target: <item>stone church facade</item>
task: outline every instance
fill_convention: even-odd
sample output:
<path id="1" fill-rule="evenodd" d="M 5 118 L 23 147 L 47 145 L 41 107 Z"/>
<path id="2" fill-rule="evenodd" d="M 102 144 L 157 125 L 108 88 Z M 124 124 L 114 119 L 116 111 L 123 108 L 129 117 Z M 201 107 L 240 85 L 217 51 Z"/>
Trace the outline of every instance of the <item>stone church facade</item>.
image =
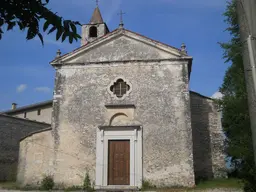
<path id="1" fill-rule="evenodd" d="M 224 170 L 225 166 L 223 147 L 223 136 L 221 128 L 220 117 L 217 107 L 211 99 L 189 91 L 189 83 L 192 64 L 192 58 L 187 53 L 184 45 L 179 49 L 148 38 L 123 28 L 123 25 L 111 32 L 103 21 L 98 6 L 94 11 L 90 24 L 82 26 L 82 46 L 66 55 L 57 55 L 56 59 L 51 62 L 56 71 L 51 130 L 32 134 L 20 141 L 20 153 L 17 179 L 22 185 L 39 183 L 45 175 L 52 175 L 56 183 L 68 186 L 77 185 L 82 185 L 85 173 L 88 172 L 96 188 L 126 188 L 141 187 L 143 181 L 148 181 L 158 186 L 194 186 L 196 177 L 216 178 L 225 176 Z"/>

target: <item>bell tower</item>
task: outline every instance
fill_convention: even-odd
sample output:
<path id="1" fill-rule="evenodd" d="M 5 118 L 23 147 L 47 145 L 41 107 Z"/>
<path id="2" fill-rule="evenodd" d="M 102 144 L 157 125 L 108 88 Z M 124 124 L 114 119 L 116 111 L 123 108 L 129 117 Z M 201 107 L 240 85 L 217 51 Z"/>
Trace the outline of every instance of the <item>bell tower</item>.
<path id="1" fill-rule="evenodd" d="M 82 25 L 82 33 L 81 46 L 93 41 L 98 38 L 103 36 L 108 33 L 109 33 L 109 30 L 107 26 L 104 22 L 98 6 L 98 4 L 94 10 L 93 14 L 89 23 L 89 24 Z"/>

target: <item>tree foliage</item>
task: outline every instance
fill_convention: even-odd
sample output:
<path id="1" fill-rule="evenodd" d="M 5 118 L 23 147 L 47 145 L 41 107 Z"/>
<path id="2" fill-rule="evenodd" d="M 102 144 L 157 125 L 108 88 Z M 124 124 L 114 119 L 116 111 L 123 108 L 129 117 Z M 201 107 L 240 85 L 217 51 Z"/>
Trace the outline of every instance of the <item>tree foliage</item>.
<path id="1" fill-rule="evenodd" d="M 61 37 L 62 42 L 68 37 L 70 43 L 72 43 L 74 39 L 82 38 L 77 34 L 76 26 L 81 24 L 77 21 L 65 20 L 60 16 L 53 12 L 46 7 L 50 0 L 1 0 L 0 7 L 0 40 L 4 32 L 3 28 L 5 25 L 8 31 L 14 28 L 12 27 L 18 26 L 20 30 L 27 30 L 27 34 L 26 39 L 28 40 L 32 39 L 38 35 L 43 45 L 43 36 L 40 29 L 40 21 L 44 21 L 43 30 L 44 32 L 48 31 L 48 35 L 56 30 L 56 40 L 59 40 Z"/>
<path id="2" fill-rule="evenodd" d="M 224 14 L 226 23 L 228 24 L 227 30 L 231 36 L 231 40 L 226 43 L 221 43 L 221 47 L 223 48 L 225 61 L 231 63 L 231 66 L 227 69 L 222 86 L 221 85 L 220 91 L 224 96 L 221 102 L 222 111 L 223 117 L 222 121 L 224 130 L 226 135 L 226 151 L 228 156 L 231 157 L 231 165 L 237 174 L 236 176 L 243 179 L 245 183 L 245 187 L 246 191 L 256 191 L 255 185 L 256 181 L 255 174 L 252 139 L 247 98 L 246 85 L 244 75 L 244 71 L 242 55 L 242 45 L 240 38 L 238 20 L 236 9 L 236 0 L 233 0 L 228 3 L 226 11 Z"/>

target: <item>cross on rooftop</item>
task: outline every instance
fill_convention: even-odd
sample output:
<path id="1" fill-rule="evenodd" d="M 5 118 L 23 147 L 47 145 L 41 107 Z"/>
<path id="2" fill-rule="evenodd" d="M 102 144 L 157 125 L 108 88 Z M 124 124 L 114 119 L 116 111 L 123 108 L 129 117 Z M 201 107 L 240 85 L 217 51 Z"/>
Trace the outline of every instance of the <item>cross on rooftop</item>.
<path id="1" fill-rule="evenodd" d="M 119 26 L 122 27 L 123 27 L 124 23 L 123 22 L 123 15 L 125 14 L 121 9 L 120 12 L 118 15 L 120 15 L 120 22 Z"/>

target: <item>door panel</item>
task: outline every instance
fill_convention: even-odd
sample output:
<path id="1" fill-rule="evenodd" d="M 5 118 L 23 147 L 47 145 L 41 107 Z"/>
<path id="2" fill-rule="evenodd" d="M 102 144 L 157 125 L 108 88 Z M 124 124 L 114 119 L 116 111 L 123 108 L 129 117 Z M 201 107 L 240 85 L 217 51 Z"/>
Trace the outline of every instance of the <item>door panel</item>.
<path id="1" fill-rule="evenodd" d="M 128 140 L 109 140 L 108 143 L 108 185 L 129 185 L 130 183 L 130 141 Z"/>

